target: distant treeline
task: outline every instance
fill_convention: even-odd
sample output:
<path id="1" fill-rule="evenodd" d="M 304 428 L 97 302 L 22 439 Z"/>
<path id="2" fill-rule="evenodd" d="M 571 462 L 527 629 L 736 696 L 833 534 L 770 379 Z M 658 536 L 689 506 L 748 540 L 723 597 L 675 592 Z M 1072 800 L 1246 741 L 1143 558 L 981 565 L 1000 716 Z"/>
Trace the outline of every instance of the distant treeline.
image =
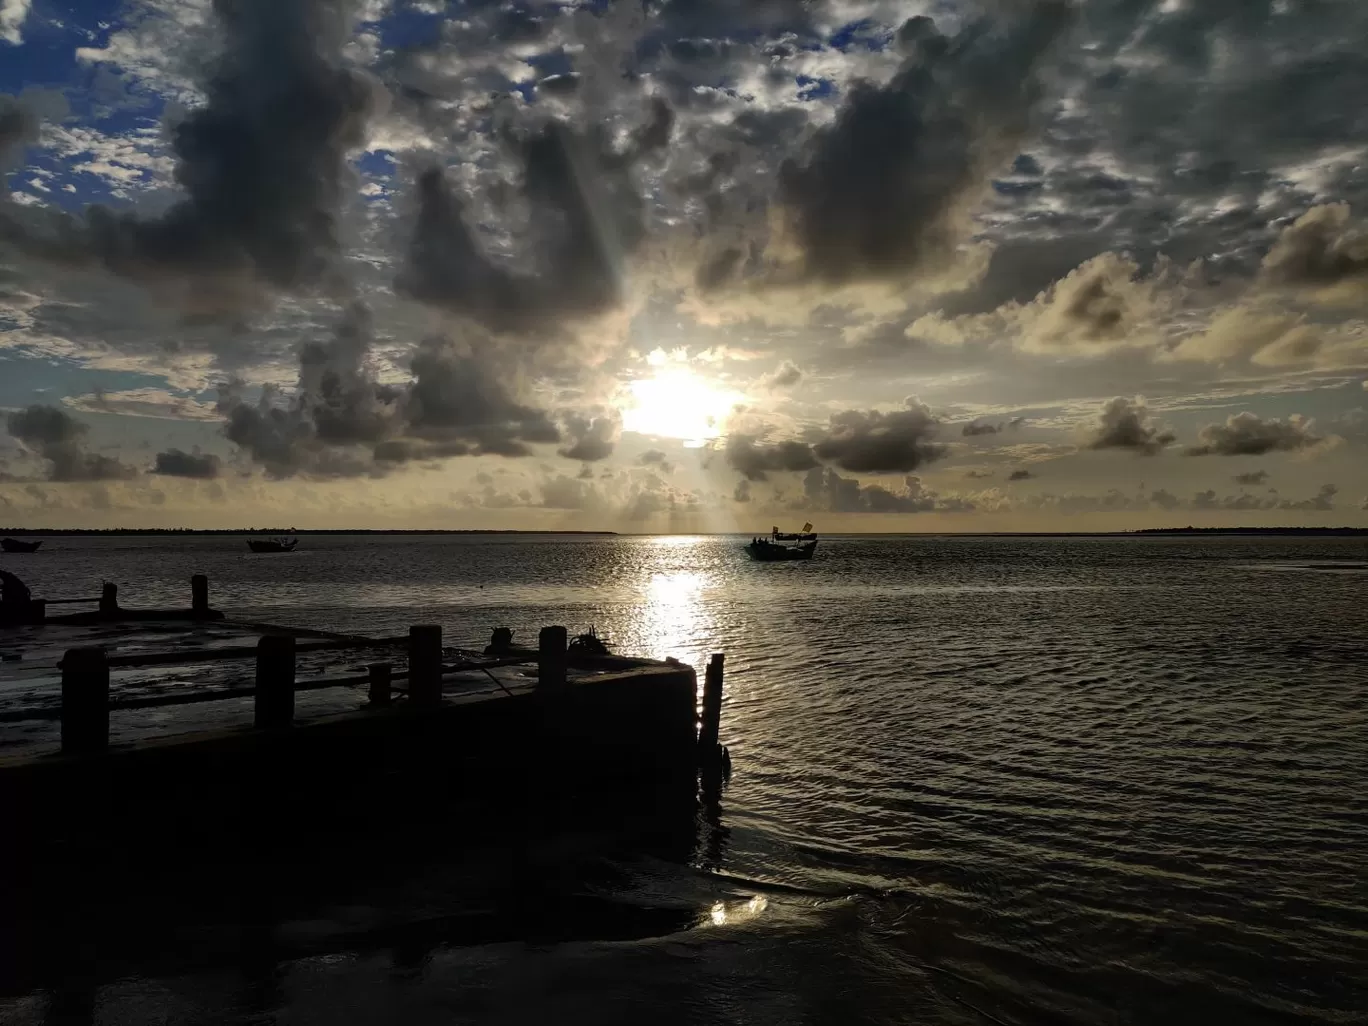
<path id="1" fill-rule="evenodd" d="M 275 536 L 366 535 L 576 535 L 599 536 L 616 535 L 617 532 L 607 531 L 463 529 L 459 530 L 405 529 L 328 529 L 258 528 L 223 529 L 155 528 L 64 529 L 51 528 L 0 528 L 0 535 L 85 536 L 136 536 L 195 535 L 218 536 L 263 535 Z"/>
<path id="2" fill-rule="evenodd" d="M 1185 527 L 1183 528 L 1156 528 L 1139 530 L 1133 533 L 1144 535 L 1222 534 L 1227 535 L 1294 535 L 1317 536 L 1351 536 L 1368 534 L 1368 529 L 1347 527 L 1215 527 L 1209 528 Z"/>

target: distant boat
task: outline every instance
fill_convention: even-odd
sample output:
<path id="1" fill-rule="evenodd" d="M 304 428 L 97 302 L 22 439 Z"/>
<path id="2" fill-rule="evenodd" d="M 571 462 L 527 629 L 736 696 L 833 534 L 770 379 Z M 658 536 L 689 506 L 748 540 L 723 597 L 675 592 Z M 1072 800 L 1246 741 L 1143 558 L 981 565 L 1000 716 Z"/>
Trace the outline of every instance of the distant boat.
<path id="1" fill-rule="evenodd" d="M 8 553 L 32 553 L 37 551 L 42 544 L 42 540 L 26 541 L 7 537 L 0 540 L 0 549 Z"/>
<path id="2" fill-rule="evenodd" d="M 292 552 L 298 544 L 298 539 L 290 537 L 281 537 L 268 539 L 247 539 L 247 545 L 253 553 L 285 553 Z"/>
<path id="3" fill-rule="evenodd" d="M 812 558 L 818 542 L 818 537 L 812 530 L 813 525 L 807 522 L 799 533 L 781 533 L 777 526 L 772 528 L 771 536 L 753 538 L 751 543 L 746 546 L 746 550 L 753 561 L 781 561 L 808 560 Z"/>

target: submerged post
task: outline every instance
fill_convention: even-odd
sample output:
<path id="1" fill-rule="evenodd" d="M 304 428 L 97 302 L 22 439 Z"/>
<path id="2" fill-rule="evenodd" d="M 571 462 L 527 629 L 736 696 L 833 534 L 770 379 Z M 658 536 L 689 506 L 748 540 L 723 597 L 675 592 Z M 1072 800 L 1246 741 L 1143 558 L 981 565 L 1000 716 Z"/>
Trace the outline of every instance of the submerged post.
<path id="1" fill-rule="evenodd" d="M 210 612 L 208 596 L 208 577 L 203 574 L 196 574 L 191 577 L 192 599 L 192 612 L 197 615 L 204 615 Z"/>
<path id="2" fill-rule="evenodd" d="M 538 645 L 538 689 L 564 686 L 567 681 L 568 643 L 568 632 L 564 626 L 550 626 L 540 629 Z"/>
<path id="3" fill-rule="evenodd" d="M 409 655 L 409 701 L 414 705 L 432 706 L 441 703 L 442 643 L 442 631 L 440 625 L 415 625 L 410 628 Z"/>
<path id="4" fill-rule="evenodd" d="M 97 647 L 85 647 L 67 650 L 62 660 L 61 721 L 61 749 L 65 754 L 85 754 L 104 751 L 108 745 L 109 721 L 109 671 L 104 650 Z"/>
<path id="5" fill-rule="evenodd" d="M 100 615 L 116 615 L 119 611 L 117 596 L 117 585 L 111 582 L 104 582 L 98 608 Z"/>
<path id="6" fill-rule="evenodd" d="M 705 677 L 699 738 L 700 749 L 704 755 L 710 755 L 719 743 L 720 723 L 724 675 L 724 656 L 721 652 L 712 655 L 706 670 Z"/>
<path id="7" fill-rule="evenodd" d="M 259 639 L 256 656 L 255 711 L 254 723 L 257 728 L 288 727 L 294 718 L 295 642 L 294 636 L 266 635 Z"/>
<path id="8" fill-rule="evenodd" d="M 372 706 L 387 706 L 391 704 L 391 690 L 392 664 L 386 662 L 369 664 L 368 669 L 368 681 L 369 701 Z"/>

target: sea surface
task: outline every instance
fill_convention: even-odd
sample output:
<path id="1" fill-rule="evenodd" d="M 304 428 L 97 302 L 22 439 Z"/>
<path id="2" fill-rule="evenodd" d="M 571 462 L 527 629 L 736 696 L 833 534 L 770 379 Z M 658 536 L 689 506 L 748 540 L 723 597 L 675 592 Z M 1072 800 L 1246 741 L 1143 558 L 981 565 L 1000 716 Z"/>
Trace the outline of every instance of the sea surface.
<path id="1" fill-rule="evenodd" d="M 250 556 L 239 538 L 51 538 L 39 554 L 0 560 L 42 596 L 85 595 L 112 579 L 125 606 L 186 605 L 191 573 L 208 573 L 213 604 L 241 618 L 377 634 L 437 621 L 451 644 L 483 645 L 492 627 L 509 626 L 528 645 L 546 623 L 599 631 L 619 651 L 704 663 L 712 651 L 727 654 L 722 733 L 735 769 L 696 857 L 682 864 L 571 843 L 539 854 L 539 882 L 632 908 L 676 911 L 673 927 L 623 939 L 565 925 L 557 939 L 436 937 L 419 953 L 341 950 L 273 965 L 269 988 L 239 967 L 102 981 L 77 1012 L 49 991 L 0 998 L 0 1023 L 583 1024 L 1364 1024 L 1368 1009 L 1368 540 L 1253 537 L 1060 538 L 824 537 L 812 563 L 750 564 L 735 537 L 305 536 L 293 555 Z"/>

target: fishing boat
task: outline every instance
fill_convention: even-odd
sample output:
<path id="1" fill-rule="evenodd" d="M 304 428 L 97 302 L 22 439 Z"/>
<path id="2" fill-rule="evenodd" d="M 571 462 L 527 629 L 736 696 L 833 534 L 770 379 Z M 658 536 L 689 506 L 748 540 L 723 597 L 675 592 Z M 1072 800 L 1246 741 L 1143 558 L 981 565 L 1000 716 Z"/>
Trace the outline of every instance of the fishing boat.
<path id="1" fill-rule="evenodd" d="M 811 523 L 806 523 L 799 533 L 781 533 L 778 527 L 773 527 L 770 536 L 754 538 L 745 548 L 753 561 L 786 561 L 811 559 L 819 542 Z"/>
<path id="2" fill-rule="evenodd" d="M 28 541 L 6 537 L 0 540 L 0 549 L 7 553 L 32 553 L 37 551 L 42 544 L 41 540 Z"/>
<path id="3" fill-rule="evenodd" d="M 279 537 L 264 539 L 247 539 L 247 545 L 253 553 L 285 553 L 292 552 L 298 544 L 298 539 L 293 537 Z"/>

